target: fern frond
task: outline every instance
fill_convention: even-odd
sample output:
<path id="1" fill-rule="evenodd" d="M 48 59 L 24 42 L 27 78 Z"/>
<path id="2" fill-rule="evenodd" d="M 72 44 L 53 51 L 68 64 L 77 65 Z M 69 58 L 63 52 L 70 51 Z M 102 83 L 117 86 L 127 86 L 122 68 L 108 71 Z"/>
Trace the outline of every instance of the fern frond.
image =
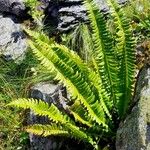
<path id="1" fill-rule="evenodd" d="M 110 99 L 111 99 L 109 94 L 105 89 L 102 82 L 101 78 L 98 73 L 97 75 L 95 72 L 91 72 L 89 76 L 89 77 L 94 85 L 98 91 L 99 96 L 100 100 L 100 102 L 99 102 L 103 108 L 103 109 L 107 115 L 110 119 L 112 118 L 109 110 L 113 109 L 112 108 L 113 103 L 112 102 Z M 93 57 L 93 62 L 96 69 L 97 71 L 98 69 L 97 63 L 96 63 L 94 58 Z"/>
<path id="2" fill-rule="evenodd" d="M 50 72 L 51 73 L 56 73 L 56 75 L 55 79 L 61 81 L 67 88 L 71 95 L 72 95 L 73 99 L 78 99 L 83 105 L 89 113 L 88 113 L 90 118 L 94 121 L 96 121 L 100 126 L 101 124 L 106 127 L 108 127 L 107 126 L 104 121 L 104 115 L 102 118 L 103 111 L 100 110 L 102 109 L 94 109 L 94 103 L 97 103 L 97 100 L 95 99 L 95 95 L 92 91 L 91 87 L 89 86 L 89 82 L 86 81 L 88 80 L 86 76 L 86 75 L 77 68 L 74 71 L 73 68 L 73 64 L 71 68 L 70 66 L 72 65 L 67 65 L 63 60 L 65 59 L 60 59 L 61 55 L 58 56 L 54 49 L 49 45 L 46 43 L 38 39 L 34 42 L 30 41 L 29 43 L 32 50 L 36 57 L 40 60 L 42 65 L 47 68 Z M 64 56 L 62 52 L 62 56 Z"/>
<path id="3" fill-rule="evenodd" d="M 123 30 L 121 19 L 119 14 L 117 13 L 121 11 L 122 11 L 121 6 L 117 4 L 117 2 L 113 0 L 106 0 L 110 10 L 110 14 L 113 18 L 113 22 L 115 26 L 115 43 L 117 54 L 118 55 L 120 56 L 122 54 L 124 47 L 125 41 L 125 37 L 124 28 Z"/>
<path id="4" fill-rule="evenodd" d="M 76 75 L 78 82 L 77 80 L 77 84 L 80 85 L 81 90 L 82 89 L 85 87 L 81 85 L 83 84 L 79 84 L 78 83 L 79 79 L 80 80 L 83 82 L 87 83 L 86 86 L 86 90 L 87 88 L 92 89 L 94 85 L 94 87 L 96 87 L 95 82 L 96 84 L 100 82 L 101 78 L 98 78 L 98 77 L 93 70 L 88 67 L 75 52 L 70 50 L 66 47 L 63 45 L 58 44 L 54 42 L 49 41 L 47 37 L 46 38 L 44 34 L 38 34 L 33 32 L 29 30 L 26 30 L 26 31 L 29 35 L 35 39 L 36 43 L 42 47 L 47 45 L 47 47 L 51 48 L 53 51 L 65 65 L 67 65 L 68 68 L 72 68 L 73 74 Z M 103 107 L 104 112 L 110 117 L 111 117 L 109 112 L 105 104 L 104 100 L 108 94 L 106 94 L 106 92 L 104 88 L 103 88 L 101 84 L 99 84 L 99 89 L 102 89 L 100 90 L 94 91 L 101 94 L 99 95 L 104 95 L 96 98 L 98 99 L 95 100 L 99 100 L 100 98 L 101 107 Z M 92 94 L 95 95 L 95 93 L 93 93 L 93 90 L 91 91 L 88 90 L 87 92 L 85 90 L 84 93 L 90 93 L 89 94 L 89 95 L 93 100 L 95 99 L 91 97 Z M 105 96 L 105 97 L 102 96 L 106 95 Z M 94 102 L 95 101 L 91 102 L 94 103 Z M 94 73 L 94 77 L 93 75 Z M 84 78 L 84 82 L 83 80 Z M 71 74 L 70 75 L 71 77 Z M 99 82 L 96 82 L 97 81 Z"/>
<path id="5" fill-rule="evenodd" d="M 115 103 L 116 99 L 116 94 L 115 96 L 116 91 L 115 90 L 116 82 L 118 82 L 118 80 L 116 74 L 118 71 L 118 67 L 119 69 L 118 63 L 116 60 L 116 54 L 114 49 L 113 40 L 113 39 L 110 32 L 108 30 L 106 21 L 103 16 L 103 15 L 99 10 L 95 3 L 91 0 L 84 0 L 84 5 L 85 5 L 87 9 L 88 15 L 92 28 L 92 34 L 94 46 L 94 52 L 93 50 L 95 62 L 95 67 L 97 70 L 97 72 L 101 78 L 103 85 L 108 92 L 110 96 Z"/>
<path id="6" fill-rule="evenodd" d="M 32 133 L 36 135 L 40 135 L 45 137 L 48 136 L 52 135 L 57 136 L 55 135 L 62 136 L 69 136 L 69 134 L 67 130 L 66 130 L 61 126 L 55 125 L 57 124 L 47 125 L 36 124 L 28 126 L 27 125 L 26 131 Z"/>
<path id="7" fill-rule="evenodd" d="M 51 47 L 56 48 L 57 48 L 57 52 L 60 57 L 61 56 L 66 54 L 67 56 L 62 57 L 62 58 L 65 62 L 67 64 L 71 67 L 74 69 L 72 70 L 78 70 L 78 72 L 82 73 L 82 72 L 87 76 L 83 76 L 83 78 L 87 77 L 88 82 L 90 86 L 91 89 L 93 85 L 95 87 L 96 87 L 97 92 L 99 93 L 99 97 L 98 99 L 101 104 L 101 106 L 106 114 L 111 118 L 111 116 L 108 109 L 105 103 L 107 98 L 107 103 L 108 101 L 108 94 L 104 88 L 103 89 L 101 78 L 91 69 L 85 65 L 78 55 L 72 51 L 71 51 L 66 47 L 62 45 L 56 44 L 55 44 Z M 70 60 L 71 62 L 70 58 L 74 59 L 73 60 L 73 61 L 70 66 Z M 62 51 L 59 53 L 58 53 L 58 49 Z"/>
<path id="8" fill-rule="evenodd" d="M 60 124 L 59 129 L 60 129 L 61 125 L 65 131 L 64 133 L 68 134 L 66 132 L 67 130 L 69 134 L 73 136 L 71 137 L 77 138 L 90 143 L 90 144 L 94 145 L 95 143 L 91 137 L 84 132 L 86 131 L 84 131 L 75 125 L 74 126 L 74 122 L 67 116 L 61 113 L 56 106 L 52 104 L 49 107 L 48 103 L 44 102 L 41 100 L 29 99 L 25 99 L 25 98 L 23 99 L 18 99 L 8 104 L 8 106 L 13 106 L 26 109 L 30 108 L 36 115 L 45 116 L 46 116 L 52 121 L 55 123 Z M 41 134 L 44 129 L 44 127 L 42 131 L 42 128 L 38 130 L 38 126 L 34 131 L 33 127 L 31 130 L 29 128 L 28 131 L 32 131 L 38 134 L 38 133 Z M 46 135 L 45 136 L 51 133 L 47 131 L 46 133 L 42 133 Z M 51 129 L 54 128 L 52 125 Z M 46 126 L 45 129 L 48 129 Z M 50 127 L 49 125 L 48 127 Z"/>
<path id="9" fill-rule="evenodd" d="M 118 94 L 117 106 L 119 113 L 120 117 L 122 117 L 124 116 L 126 112 L 130 101 L 132 97 L 133 86 L 135 73 L 135 59 L 136 61 L 135 54 L 135 40 L 133 37 L 132 29 L 130 23 L 130 22 L 126 16 L 125 17 L 125 12 L 123 12 L 123 10 L 116 1 L 112 0 L 107 0 L 108 5 L 109 4 L 111 12 L 111 14 L 113 17 L 114 23 L 117 29 L 116 30 L 116 48 L 118 52 L 119 58 L 120 56 L 119 62 L 120 60 L 120 72 L 119 79 L 120 81 L 117 86 Z"/>
<path id="10" fill-rule="evenodd" d="M 54 136 L 64 136 L 74 138 L 80 139 L 86 142 L 88 142 L 94 146 L 95 144 L 95 143 L 92 138 L 82 131 L 81 132 L 79 128 L 77 131 L 77 127 L 73 126 L 70 124 L 66 123 L 64 126 L 53 124 L 49 125 L 45 125 L 37 124 L 31 125 L 26 128 L 26 131 L 32 133 L 36 135 L 39 135 L 44 136 L 44 137 L 53 135 Z"/>
<path id="11" fill-rule="evenodd" d="M 13 106 L 26 109 L 31 108 L 29 109 L 33 110 L 36 115 L 44 116 L 48 116 L 48 118 L 54 122 L 58 123 L 59 122 L 63 123 L 66 122 L 70 121 L 71 123 L 71 119 L 65 115 L 60 111 L 58 109 L 54 104 L 49 105 L 49 104 L 41 100 L 31 99 L 33 98 L 29 99 L 24 98 L 20 98 L 16 100 L 15 100 L 8 104 L 8 106 Z"/>

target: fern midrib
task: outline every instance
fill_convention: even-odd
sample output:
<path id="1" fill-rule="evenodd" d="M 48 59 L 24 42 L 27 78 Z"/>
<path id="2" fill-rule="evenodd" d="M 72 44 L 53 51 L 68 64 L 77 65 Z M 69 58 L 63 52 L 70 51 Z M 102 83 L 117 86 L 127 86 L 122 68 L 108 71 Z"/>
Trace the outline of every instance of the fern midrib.
<path id="1" fill-rule="evenodd" d="M 125 68 L 122 69 L 125 69 L 125 75 L 124 82 L 122 82 L 126 84 L 123 85 L 123 89 L 126 89 L 124 93 L 124 98 L 123 96 L 122 104 L 123 108 L 121 109 L 123 109 L 122 116 L 123 118 L 125 114 L 127 109 L 130 98 L 130 96 L 128 90 L 131 90 L 129 86 L 132 86 L 130 85 L 129 85 L 129 81 L 130 77 L 129 79 L 130 75 L 128 69 L 128 64 L 127 55 L 128 57 L 126 49 L 126 45 L 125 43 L 124 52 L 124 56 L 123 63 L 125 64 Z"/>
<path id="2" fill-rule="evenodd" d="M 32 128 L 28 127 L 26 130 L 27 132 L 31 132 L 35 134 L 37 134 L 41 136 L 45 136 L 56 135 L 65 135 L 65 136 L 69 135 L 68 131 L 61 130 L 57 129 L 50 129 L 47 131 L 44 130 L 43 133 L 39 133 L 42 131 L 38 131 L 41 129 L 37 130 L 39 129 L 35 129 L 33 128 L 34 126 Z"/>

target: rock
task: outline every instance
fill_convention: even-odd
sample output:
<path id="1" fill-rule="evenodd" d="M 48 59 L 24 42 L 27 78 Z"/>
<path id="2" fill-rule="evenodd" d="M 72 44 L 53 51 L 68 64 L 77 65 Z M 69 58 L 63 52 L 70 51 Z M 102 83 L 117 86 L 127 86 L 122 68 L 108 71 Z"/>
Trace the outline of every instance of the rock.
<path id="1" fill-rule="evenodd" d="M 146 40 L 141 43 L 137 45 L 136 52 L 136 64 L 139 70 L 144 64 L 150 64 L 150 41 L 148 40 Z"/>
<path id="2" fill-rule="evenodd" d="M 150 107 L 149 109 L 150 103 L 150 65 L 148 64 L 143 67 L 144 68 L 140 71 L 139 75 L 135 94 L 134 101 L 136 104 L 133 108 L 131 112 L 132 113 L 128 115 L 124 122 L 120 124 L 120 126 L 117 132 L 116 141 L 116 150 L 150 150 Z"/>
<path id="3" fill-rule="evenodd" d="M 49 32 L 53 31 L 55 28 L 55 32 L 65 32 L 70 30 L 74 28 L 80 22 L 87 22 L 88 18 L 86 14 L 86 10 L 84 6 L 82 4 L 82 0 L 56 0 L 58 1 L 52 0 L 42 0 L 40 1 L 44 4 L 41 6 L 45 5 L 46 6 L 42 8 L 46 8 L 45 11 L 46 18 L 44 19 L 45 21 L 45 25 L 53 27 L 51 28 L 53 29 Z M 107 5 L 106 4 L 105 0 L 95 0 L 95 1 L 98 5 L 101 11 L 106 12 L 108 12 L 109 9 Z M 126 2 L 128 0 L 119 0 L 119 3 L 122 4 Z"/>
<path id="4" fill-rule="evenodd" d="M 28 8 L 26 8 L 23 2 L 25 1 L 23 0 L 0 0 L 0 53 L 6 61 L 13 60 L 17 63 L 24 59 L 25 53 L 27 48 L 27 44 L 25 38 L 25 36 L 22 30 L 21 29 L 21 22 L 27 19 L 31 19 L 31 16 L 26 12 L 28 12 Z"/>
<path id="5" fill-rule="evenodd" d="M 66 90 L 61 85 L 57 85 L 52 83 L 38 83 L 38 84 L 32 87 L 30 91 L 30 97 L 38 99 L 41 99 L 50 104 L 51 103 L 53 103 L 59 107 L 57 108 L 64 109 L 65 109 L 66 105 L 65 100 L 64 102 L 63 97 L 67 97 Z M 59 150 L 59 149 L 62 145 L 62 139 L 58 137 L 52 137 L 54 136 L 46 137 L 46 138 L 38 136 L 31 134 L 30 133 L 30 138 L 31 148 L 29 149 L 34 150 Z M 30 111 L 30 118 L 28 122 L 29 122 L 29 124 L 39 123 L 41 124 L 45 124 L 49 123 L 49 122 L 48 118 L 44 117 L 35 116 L 32 111 L 31 113 Z"/>
<path id="6" fill-rule="evenodd" d="M 26 10 L 26 8 L 23 2 L 23 0 L 0 0 L 0 12 L 5 12 L 17 15 L 18 16 L 24 16 L 24 14 Z"/>
<path id="7" fill-rule="evenodd" d="M 15 60 L 15 62 L 19 62 L 19 61 L 23 60 L 27 47 L 27 46 L 26 42 L 25 37 L 21 29 L 21 25 L 20 24 L 15 22 L 16 18 L 13 16 L 8 16 L 4 17 L 3 15 L 0 15 L 0 54 L 2 54 L 5 60 Z"/>
<path id="8" fill-rule="evenodd" d="M 59 15 L 60 15 L 59 19 L 60 21 L 57 27 L 57 31 L 58 30 L 61 32 L 69 31 L 70 30 L 76 26 L 77 26 L 79 22 L 87 22 L 88 18 L 85 14 L 86 14 L 86 10 L 84 6 L 82 5 L 72 5 L 74 6 L 67 7 L 63 7 L 59 9 Z"/>

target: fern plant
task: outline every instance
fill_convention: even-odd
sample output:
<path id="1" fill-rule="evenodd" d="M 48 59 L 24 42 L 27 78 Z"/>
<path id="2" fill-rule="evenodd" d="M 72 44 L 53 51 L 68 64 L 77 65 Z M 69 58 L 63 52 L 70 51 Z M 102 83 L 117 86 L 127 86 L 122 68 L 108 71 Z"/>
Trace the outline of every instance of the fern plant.
<path id="1" fill-rule="evenodd" d="M 120 119 L 124 118 L 128 109 L 129 104 L 131 101 L 133 93 L 135 60 L 135 51 L 134 47 L 135 43 L 129 21 L 125 16 L 121 7 L 113 0 L 107 0 L 107 3 L 110 8 L 110 14 L 116 28 L 115 35 L 113 36 L 108 27 L 107 22 L 95 3 L 91 0 L 84 0 L 83 2 L 87 9 L 89 19 L 92 31 L 93 50 L 92 55 L 93 66 L 89 67 L 87 63 L 84 63 L 82 59 L 74 52 L 65 46 L 57 43 L 42 33 L 32 31 L 25 29 L 30 38 L 28 42 L 35 56 L 50 73 L 55 75 L 54 79 L 65 85 L 68 91 L 71 95 L 72 104 L 67 106 L 66 111 L 61 111 L 53 104 L 50 105 L 40 100 L 28 99 L 20 99 L 12 101 L 9 105 L 24 108 L 29 108 L 33 110 L 36 115 L 47 116 L 51 120 L 51 124 L 47 125 L 41 125 L 37 124 L 27 127 L 27 131 L 36 134 L 45 136 L 52 135 L 60 135 L 72 137 L 82 140 L 91 144 L 96 149 L 98 149 L 98 141 L 100 140 L 102 133 L 111 133 L 113 123 L 112 116 L 112 112 L 117 112 Z"/>

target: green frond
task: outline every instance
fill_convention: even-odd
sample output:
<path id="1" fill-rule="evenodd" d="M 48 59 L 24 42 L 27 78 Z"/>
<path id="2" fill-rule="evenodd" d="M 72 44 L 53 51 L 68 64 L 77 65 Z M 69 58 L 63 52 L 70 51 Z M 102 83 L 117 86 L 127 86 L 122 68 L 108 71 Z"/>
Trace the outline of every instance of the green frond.
<path id="1" fill-rule="evenodd" d="M 116 39 L 115 37 L 116 43 L 116 49 L 119 56 L 120 66 L 119 79 L 120 81 L 117 86 L 118 90 L 118 96 L 117 105 L 120 117 L 122 117 L 124 116 L 126 112 L 130 101 L 131 101 L 132 95 L 133 86 L 135 73 L 135 59 L 136 61 L 135 54 L 135 40 L 133 37 L 132 29 L 130 23 L 130 22 L 126 16 L 125 17 L 125 12 L 123 12 L 123 9 L 118 5 L 116 1 L 112 0 L 107 0 L 108 4 L 109 4 L 111 13 L 110 13 L 113 17 L 114 22 L 116 29 Z"/>
<path id="2" fill-rule="evenodd" d="M 62 123 L 69 122 L 67 121 L 71 122 L 71 120 L 66 115 L 62 114 L 62 112 L 58 110 L 58 108 L 53 104 L 49 105 L 49 104 L 41 100 L 31 99 L 33 98 L 29 99 L 24 98 L 20 98 L 16 100 L 15 100 L 8 104 L 8 106 L 13 106 L 21 108 L 28 109 L 30 108 L 36 115 L 44 116 L 48 116 L 49 119 L 56 123 L 60 122 Z"/>
<path id="3" fill-rule="evenodd" d="M 75 75 L 78 81 L 77 82 L 74 82 L 78 84 L 78 86 L 80 85 L 81 91 L 84 87 L 83 84 L 82 84 L 84 82 L 88 83 L 86 85 L 86 90 L 87 88 L 92 89 L 93 87 L 93 86 L 97 88 L 98 83 L 100 83 L 101 79 L 101 78 L 97 76 L 95 72 L 87 66 L 75 52 L 68 49 L 66 46 L 58 44 L 54 42 L 52 42 L 43 34 L 38 34 L 33 32 L 29 30 L 26 30 L 26 31 L 31 37 L 35 39 L 36 43 L 42 47 L 45 45 L 46 46 L 52 49 L 53 51 L 66 66 L 67 64 L 67 67 L 72 69 L 73 73 L 72 72 L 73 76 Z M 107 94 L 106 93 L 105 89 L 103 88 L 101 84 L 99 84 L 99 88 L 100 90 L 94 92 L 100 93 L 100 95 L 102 95 L 95 100 L 100 100 L 101 106 L 104 110 L 106 114 L 110 117 L 111 117 L 109 112 L 107 108 L 105 103 Z M 84 88 L 84 93 L 90 93 L 89 94 L 90 97 L 93 93 L 94 96 L 96 94 L 92 92 L 94 91 L 89 91 L 89 90 L 86 92 Z M 79 80 L 83 82 L 81 84 L 79 84 L 78 82 Z M 93 98 L 91 97 L 91 99 L 95 99 Z M 71 74 L 68 75 L 71 76 Z M 93 100 L 92 104 L 94 102 Z M 73 80 L 75 81 L 75 79 Z M 107 99 L 109 99 L 108 97 Z"/>
<path id="4" fill-rule="evenodd" d="M 66 47 L 62 45 L 56 44 L 51 47 L 56 48 L 57 48 L 57 52 L 60 57 L 61 56 L 65 63 L 66 64 L 73 68 L 73 70 L 78 70 L 79 73 L 79 70 L 81 74 L 85 74 L 83 76 L 83 78 L 87 78 L 88 83 L 90 86 L 91 89 L 93 86 L 96 87 L 98 94 L 99 92 L 99 97 L 98 99 L 101 104 L 100 106 L 101 106 L 107 115 L 111 118 L 111 116 L 107 107 L 106 106 L 105 101 L 109 99 L 107 96 L 108 95 L 106 91 L 102 86 L 101 79 L 94 71 L 85 65 L 79 56 L 75 53 L 73 52 L 75 51 L 71 51 Z M 71 60 L 70 58 L 74 59 L 73 60 L 71 64 L 70 62 Z M 63 55 L 67 54 L 65 55 L 68 55 L 63 57 Z M 61 52 L 58 53 L 58 51 L 59 51 Z"/>
<path id="5" fill-rule="evenodd" d="M 8 104 L 8 106 L 13 106 L 26 109 L 30 108 L 36 115 L 45 116 L 46 116 L 52 121 L 55 123 L 60 124 L 59 128 L 59 130 L 61 126 L 62 128 L 66 130 L 62 132 L 58 132 L 61 133 L 65 133 L 67 134 L 66 132 L 67 130 L 70 135 L 71 136 L 78 139 L 88 142 L 93 145 L 95 143 L 91 137 L 84 132 L 86 131 L 84 131 L 75 125 L 73 121 L 69 119 L 69 117 L 61 113 L 56 106 L 52 104 L 50 105 L 47 103 L 40 100 L 31 99 L 27 99 L 23 98 L 25 99 L 19 99 L 15 100 Z M 35 126 L 36 127 L 34 131 L 34 127 L 32 128 L 26 130 L 39 134 L 37 133 L 41 134 L 42 133 L 44 129 L 48 129 L 47 127 L 39 126 L 41 127 L 38 131 L 38 126 Z M 51 132 L 46 131 L 46 132 L 42 134 L 45 134 L 45 136 L 51 133 L 51 135 L 53 131 Z M 50 130 L 51 129 L 55 128 L 52 126 L 50 129 L 50 126 L 48 126 Z M 55 127 L 56 129 L 56 126 Z"/>
<path id="6" fill-rule="evenodd" d="M 111 99 L 109 94 L 104 87 L 100 76 L 94 72 L 90 72 L 89 77 L 91 80 L 93 84 L 96 88 L 97 89 L 100 100 L 100 102 L 99 102 L 101 105 L 104 111 L 111 120 L 111 115 L 109 111 L 112 107 L 112 101 L 109 99 Z M 94 58 L 93 60 L 94 65 L 96 69 L 97 71 L 98 69 L 97 65 Z"/>
<path id="7" fill-rule="evenodd" d="M 57 136 L 55 135 L 60 136 L 69 136 L 69 134 L 67 130 L 66 130 L 61 126 L 55 125 L 57 124 L 48 125 L 34 124 L 35 125 L 31 125 L 26 128 L 26 131 L 32 133 L 36 135 L 40 135 L 45 137 L 48 136 L 52 135 Z"/>
<path id="8" fill-rule="evenodd" d="M 31 125 L 26 128 L 26 131 L 32 133 L 36 135 L 39 135 L 44 136 L 44 137 L 53 135 L 54 136 L 64 136 L 68 137 L 75 138 L 82 140 L 86 142 L 88 142 L 94 146 L 95 144 L 95 143 L 92 138 L 82 131 L 76 127 L 71 125 L 72 124 L 65 123 L 67 124 L 62 125 L 62 126 L 57 124 L 56 126 L 56 124 L 46 125 L 37 124 Z"/>
<path id="9" fill-rule="evenodd" d="M 50 72 L 51 73 L 55 73 L 56 75 L 55 79 L 60 81 L 61 82 L 65 85 L 72 96 L 73 99 L 78 99 L 88 112 L 89 117 L 95 121 L 100 125 L 102 124 L 103 126 L 107 127 L 107 126 L 104 121 L 104 114 L 102 109 L 95 109 L 94 107 L 94 103 L 98 104 L 97 103 L 97 99 L 96 99 L 91 87 L 88 81 L 87 75 L 82 70 L 78 69 L 78 64 L 73 61 L 72 60 L 72 56 L 69 61 L 68 59 L 65 52 L 63 53 L 61 52 L 62 48 L 64 51 L 64 47 L 60 45 L 60 47 L 54 50 L 54 46 L 49 45 L 45 42 L 36 37 L 35 41 L 30 41 L 29 43 L 32 50 L 36 57 L 40 60 L 42 65 L 47 68 Z M 68 61 L 66 64 L 65 57 Z M 75 54 L 74 57 L 78 59 Z M 100 104 L 99 107 L 101 107 Z"/>
<path id="10" fill-rule="evenodd" d="M 122 53 L 124 48 L 125 41 L 125 37 L 124 28 L 123 30 L 121 19 L 119 14 L 117 13 L 119 12 L 123 11 L 122 10 L 120 5 L 119 4 L 118 5 L 116 1 L 112 0 L 106 0 L 110 10 L 110 14 L 113 18 L 113 22 L 115 26 L 114 28 L 115 32 L 115 43 L 117 54 L 118 56 L 119 54 L 118 58 Z"/>
<path id="11" fill-rule="evenodd" d="M 116 53 L 114 49 L 113 37 L 112 37 L 110 32 L 108 30 L 107 24 L 102 13 L 101 13 L 96 5 L 93 1 L 89 0 L 84 0 L 84 5 L 86 6 L 88 14 L 89 19 L 91 24 L 92 30 L 92 35 L 94 46 L 93 54 L 94 56 L 93 57 L 95 61 L 95 68 L 97 72 L 101 78 L 103 85 L 109 94 L 111 98 L 111 101 L 116 101 L 116 97 L 115 92 L 116 94 L 115 87 L 118 81 L 116 74 L 117 73 L 119 68 L 118 63 L 116 60 Z"/>
<path id="12" fill-rule="evenodd" d="M 70 106 L 70 113 L 74 112 L 73 113 L 75 114 L 71 114 L 74 116 L 75 120 L 76 120 L 80 123 L 82 124 L 90 127 L 93 123 L 93 121 L 88 115 L 88 113 L 81 104 L 79 100 L 78 102 L 77 100 L 73 103 L 74 104 Z M 78 116 L 75 116 L 76 115 Z"/>
<path id="13" fill-rule="evenodd" d="M 81 139 L 85 141 L 90 143 L 92 145 L 96 144 L 95 143 L 91 137 L 85 132 L 87 131 L 85 131 L 80 128 L 78 128 L 78 127 L 68 123 L 64 124 L 63 123 L 63 127 L 68 129 L 68 132 L 71 133 L 71 136 L 76 138 Z"/>

